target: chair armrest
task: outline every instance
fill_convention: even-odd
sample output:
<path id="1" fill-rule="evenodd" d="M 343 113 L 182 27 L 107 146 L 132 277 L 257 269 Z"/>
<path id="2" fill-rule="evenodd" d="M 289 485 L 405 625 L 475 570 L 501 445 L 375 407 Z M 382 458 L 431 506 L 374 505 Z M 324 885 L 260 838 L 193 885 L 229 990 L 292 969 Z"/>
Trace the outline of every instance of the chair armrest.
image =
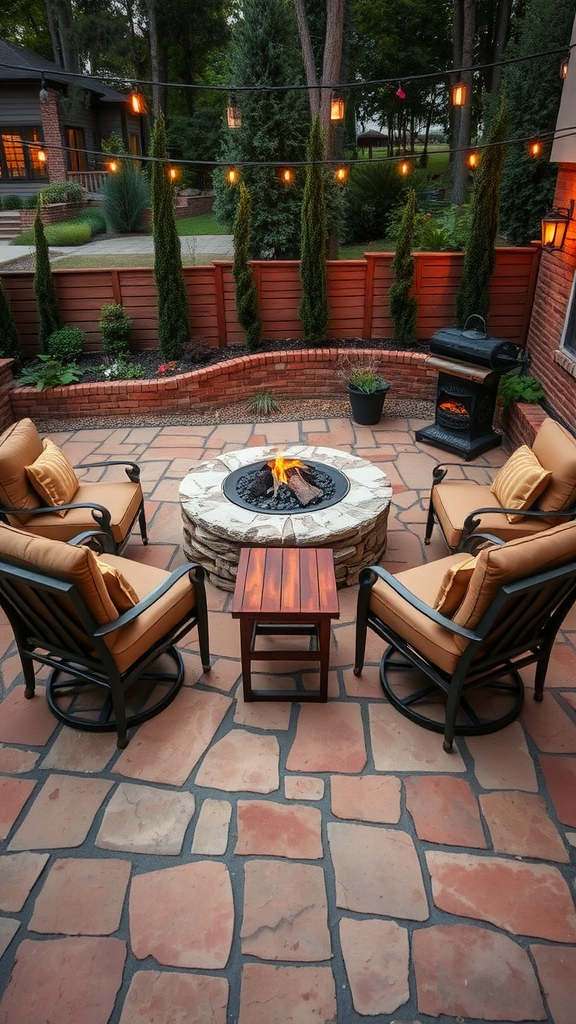
<path id="1" fill-rule="evenodd" d="M 111 545 L 108 553 L 113 553 L 116 548 L 111 526 L 111 514 L 105 507 L 92 502 L 73 502 L 55 506 L 42 507 L 31 509 L 12 509 L 0 506 L 0 520 L 8 525 L 7 516 L 12 515 L 16 516 L 21 515 L 31 516 L 48 513 L 54 514 L 60 511 L 81 508 L 90 509 L 93 518 L 101 531 L 106 534 Z"/>
<path id="2" fill-rule="evenodd" d="M 436 465 L 432 470 L 433 485 L 440 483 L 446 475 L 449 467 L 456 467 L 460 469 L 464 468 L 463 462 L 444 462 Z M 502 466 L 478 466 L 477 468 L 488 471 L 493 470 L 498 471 Z"/>
<path id="3" fill-rule="evenodd" d="M 161 584 L 155 588 L 143 599 L 130 609 L 111 622 L 98 627 L 94 632 L 94 636 L 105 636 L 126 625 L 138 617 L 141 613 L 154 605 L 179 579 L 188 573 L 192 583 L 203 583 L 205 575 L 203 567 L 197 563 L 190 563 L 176 568 Z"/>
<path id="4" fill-rule="evenodd" d="M 107 543 L 109 540 L 108 534 L 104 531 L 92 530 L 88 530 L 83 532 L 68 540 L 67 543 L 73 546 L 77 546 L 81 544 L 85 544 L 89 541 L 98 539 L 98 553 L 114 553 L 114 550 L 108 550 Z"/>
<path id="5" fill-rule="evenodd" d="M 481 522 L 480 518 L 475 518 L 485 514 L 512 514 L 517 515 L 521 513 L 522 517 L 541 519 L 545 518 L 572 519 L 576 517 L 576 508 L 557 511 L 543 512 L 542 510 L 534 509 L 523 510 L 502 508 L 503 507 L 486 507 L 477 509 L 470 513 L 466 518 L 463 525 L 461 547 L 474 532 Z"/>
<path id="6" fill-rule="evenodd" d="M 379 566 L 372 566 L 360 572 L 360 583 L 373 585 L 379 577 L 409 604 L 428 618 L 451 632 L 470 640 L 478 641 L 482 638 L 475 632 L 459 625 L 435 610 L 418 598 L 401 583 L 388 571 Z"/>
<path id="7" fill-rule="evenodd" d="M 133 462 L 124 460 L 108 460 L 99 462 L 93 462 L 86 464 L 79 464 L 72 468 L 76 469 L 88 469 L 96 467 L 122 466 L 126 467 L 125 471 L 131 482 L 137 483 L 140 479 L 140 469 L 139 465 Z"/>

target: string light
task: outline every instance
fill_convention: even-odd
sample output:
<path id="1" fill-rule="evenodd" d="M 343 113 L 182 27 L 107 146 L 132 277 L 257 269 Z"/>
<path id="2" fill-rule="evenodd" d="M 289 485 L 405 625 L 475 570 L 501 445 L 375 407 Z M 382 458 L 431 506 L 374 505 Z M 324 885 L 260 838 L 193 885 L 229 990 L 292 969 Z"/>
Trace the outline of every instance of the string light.
<path id="1" fill-rule="evenodd" d="M 334 175 L 335 179 L 338 183 L 343 183 L 347 180 L 348 176 L 348 169 L 342 166 L 335 169 Z"/>
<path id="2" fill-rule="evenodd" d="M 289 184 L 293 183 L 295 176 L 293 170 L 289 168 L 285 168 L 280 171 L 280 179 L 283 184 Z"/>
<path id="3" fill-rule="evenodd" d="M 238 171 L 234 168 L 229 168 L 226 174 L 226 177 L 229 184 L 236 184 L 239 176 Z"/>
<path id="4" fill-rule="evenodd" d="M 395 94 L 398 99 L 403 100 L 406 98 L 406 94 L 402 88 L 402 87 L 401 83 L 398 83 L 398 87 Z"/>
<path id="5" fill-rule="evenodd" d="M 108 164 L 108 168 L 110 172 L 115 173 L 118 171 L 118 163 L 115 159 L 111 159 Z"/>
<path id="6" fill-rule="evenodd" d="M 179 174 L 179 172 L 177 168 L 171 167 L 169 169 L 169 176 L 172 182 L 173 182 L 178 178 Z"/>
<path id="7" fill-rule="evenodd" d="M 478 166 L 479 158 L 477 152 L 471 152 L 468 156 L 467 161 L 468 167 L 472 170 L 476 170 Z"/>
<path id="8" fill-rule="evenodd" d="M 228 99 L 228 104 L 226 112 L 228 129 L 239 129 L 242 125 L 242 116 L 241 111 L 237 103 L 236 98 L 234 93 L 231 93 Z"/>
<path id="9" fill-rule="evenodd" d="M 570 57 L 570 53 L 562 58 L 560 65 L 560 78 L 564 80 L 567 76 Z"/>
<path id="10" fill-rule="evenodd" d="M 345 112 L 345 103 L 342 94 L 335 92 L 332 93 L 330 108 L 330 119 L 332 122 L 336 122 L 344 120 Z"/>
<path id="11" fill-rule="evenodd" d="M 542 151 L 542 143 L 538 140 L 531 140 L 528 145 L 528 152 L 531 158 L 537 159 L 541 155 Z"/>
<path id="12" fill-rule="evenodd" d="M 133 88 L 128 97 L 129 108 L 131 112 L 138 115 L 146 113 L 146 105 L 144 97 L 137 90 Z"/>
<path id="13" fill-rule="evenodd" d="M 408 176 L 412 167 L 408 161 L 404 161 L 399 164 L 398 170 L 400 174 L 404 177 Z"/>

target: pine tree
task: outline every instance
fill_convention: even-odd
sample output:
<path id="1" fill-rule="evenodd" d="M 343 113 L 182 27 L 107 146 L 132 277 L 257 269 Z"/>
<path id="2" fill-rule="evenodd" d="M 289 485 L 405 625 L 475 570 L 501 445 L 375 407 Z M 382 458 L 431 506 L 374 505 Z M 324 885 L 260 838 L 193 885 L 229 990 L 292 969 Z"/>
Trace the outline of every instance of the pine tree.
<path id="1" fill-rule="evenodd" d="M 326 262 L 328 236 L 327 235 L 325 193 L 325 172 L 321 163 L 323 156 L 323 140 L 319 114 L 312 123 L 307 153 L 308 162 L 301 216 L 301 248 L 300 275 L 302 295 L 299 311 L 306 339 L 311 343 L 320 344 L 325 340 L 329 317 Z"/>
<path id="2" fill-rule="evenodd" d="M 63 321 L 59 312 L 56 291 L 51 271 L 48 246 L 40 213 L 40 205 L 36 210 L 34 221 L 35 259 L 34 291 L 36 298 L 39 321 L 39 346 L 41 353 L 46 351 L 48 339 L 53 332 L 63 327 Z"/>
<path id="3" fill-rule="evenodd" d="M 461 328 L 473 313 L 487 319 L 489 308 L 489 283 L 496 264 L 495 243 L 498 229 L 499 199 L 505 151 L 503 143 L 507 137 L 507 116 L 505 100 L 502 100 L 497 114 L 489 130 L 484 150 L 477 174 L 472 204 L 470 235 L 465 250 L 461 283 L 456 296 L 456 322 Z"/>
<path id="4" fill-rule="evenodd" d="M 157 289 L 158 345 L 161 355 L 168 360 L 177 359 L 181 356 L 184 345 L 190 338 L 188 300 L 183 277 L 180 241 L 176 228 L 173 207 L 173 186 L 168 174 L 168 166 L 164 117 L 160 114 L 155 121 L 152 138 L 152 154 L 156 159 L 152 165 L 152 221 L 154 244 L 154 277 Z"/>
<path id="5" fill-rule="evenodd" d="M 243 0 L 241 17 L 235 22 L 230 56 L 230 79 L 236 87 L 259 86 L 258 91 L 237 91 L 236 98 L 242 117 L 242 127 L 232 130 L 224 127 L 222 159 L 231 165 L 242 162 L 268 162 L 270 167 L 243 167 L 241 173 L 252 197 L 249 255 L 254 259 L 297 259 L 300 247 L 300 214 L 304 175 L 299 171 L 288 185 L 281 181 L 278 170 L 290 168 L 292 164 L 303 159 L 310 122 L 306 90 L 273 90 L 273 86 L 301 83 L 303 78 L 303 68 L 293 5 L 285 0 Z M 238 199 L 238 189 L 230 187 L 221 171 L 216 171 L 213 180 L 216 198 L 214 212 L 221 222 L 233 225 Z"/>
<path id="6" fill-rule="evenodd" d="M 540 236 L 540 221 L 543 214 L 552 206 L 557 175 L 557 165 L 550 162 L 546 147 L 538 159 L 531 158 L 525 145 L 508 146 L 505 159 L 500 200 L 500 227 L 510 242 L 523 245 Z M 509 120 L 508 135 L 513 138 L 529 138 L 536 130 L 542 135 L 554 132 L 562 88 L 562 81 L 558 72 L 560 53 L 508 65 L 502 72 L 503 87 L 506 94 Z M 522 21 L 519 41 L 508 45 L 504 58 L 535 54 L 543 50 L 569 49 L 574 13 L 574 0 L 528 0 Z"/>
<path id="7" fill-rule="evenodd" d="M 5 358 L 11 358 L 17 361 L 20 359 L 21 353 L 19 337 L 10 307 L 10 303 L 2 282 L 0 278 L 0 357 Z"/>
<path id="8" fill-rule="evenodd" d="M 414 227 L 417 201 L 415 190 L 410 188 L 402 218 L 396 246 L 396 253 L 391 266 L 396 278 L 389 291 L 389 309 L 394 322 L 396 341 L 406 345 L 413 344 L 416 339 L 417 299 L 416 295 L 410 294 L 414 283 L 414 261 L 412 255 L 412 249 L 414 241 Z"/>
<path id="9" fill-rule="evenodd" d="M 248 350 L 253 349 L 258 343 L 260 339 L 261 325 L 258 310 L 258 296 L 251 266 L 248 261 L 251 201 L 249 192 L 244 182 L 240 182 L 239 201 L 234 226 L 234 252 L 233 273 L 236 289 L 236 307 L 239 322 L 246 332 L 246 346 Z"/>

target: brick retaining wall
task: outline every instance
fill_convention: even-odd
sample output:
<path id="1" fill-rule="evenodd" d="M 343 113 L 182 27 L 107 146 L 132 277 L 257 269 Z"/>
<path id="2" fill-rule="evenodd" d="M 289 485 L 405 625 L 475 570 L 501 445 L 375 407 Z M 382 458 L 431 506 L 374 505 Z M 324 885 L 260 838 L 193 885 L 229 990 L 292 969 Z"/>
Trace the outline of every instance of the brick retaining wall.
<path id="1" fill-rule="evenodd" d="M 339 382 L 335 372 L 343 351 L 337 349 L 322 348 L 246 355 L 201 369 L 166 378 L 79 384 L 47 389 L 41 392 L 31 387 L 13 387 L 9 396 L 13 419 L 25 417 L 58 418 L 93 417 L 115 415 L 190 413 L 212 405 L 217 406 L 252 397 L 257 390 L 264 388 L 279 396 L 328 397 L 344 393 L 344 384 Z M 423 353 L 377 350 L 357 350 L 358 357 L 371 357 L 378 360 L 380 373 L 392 383 L 391 397 L 395 399 L 430 401 L 436 396 L 437 371 L 425 368 Z M 351 357 L 354 350 L 346 350 Z"/>

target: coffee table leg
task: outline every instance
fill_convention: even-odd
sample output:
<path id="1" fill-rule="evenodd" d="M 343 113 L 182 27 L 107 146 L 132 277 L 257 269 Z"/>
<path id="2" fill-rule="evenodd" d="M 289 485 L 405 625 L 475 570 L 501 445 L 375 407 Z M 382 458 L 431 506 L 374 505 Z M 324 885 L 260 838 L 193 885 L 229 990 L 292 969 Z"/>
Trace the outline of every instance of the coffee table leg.
<path id="1" fill-rule="evenodd" d="M 253 623 L 250 619 L 240 618 L 240 625 L 241 665 L 242 673 L 244 701 L 248 702 L 252 701 L 251 674 L 251 646 Z"/>
<path id="2" fill-rule="evenodd" d="M 328 698 L 328 679 L 330 648 L 331 628 L 329 619 L 321 619 L 318 625 L 319 636 L 320 672 L 320 687 L 319 698 L 320 702 L 326 702 Z"/>

